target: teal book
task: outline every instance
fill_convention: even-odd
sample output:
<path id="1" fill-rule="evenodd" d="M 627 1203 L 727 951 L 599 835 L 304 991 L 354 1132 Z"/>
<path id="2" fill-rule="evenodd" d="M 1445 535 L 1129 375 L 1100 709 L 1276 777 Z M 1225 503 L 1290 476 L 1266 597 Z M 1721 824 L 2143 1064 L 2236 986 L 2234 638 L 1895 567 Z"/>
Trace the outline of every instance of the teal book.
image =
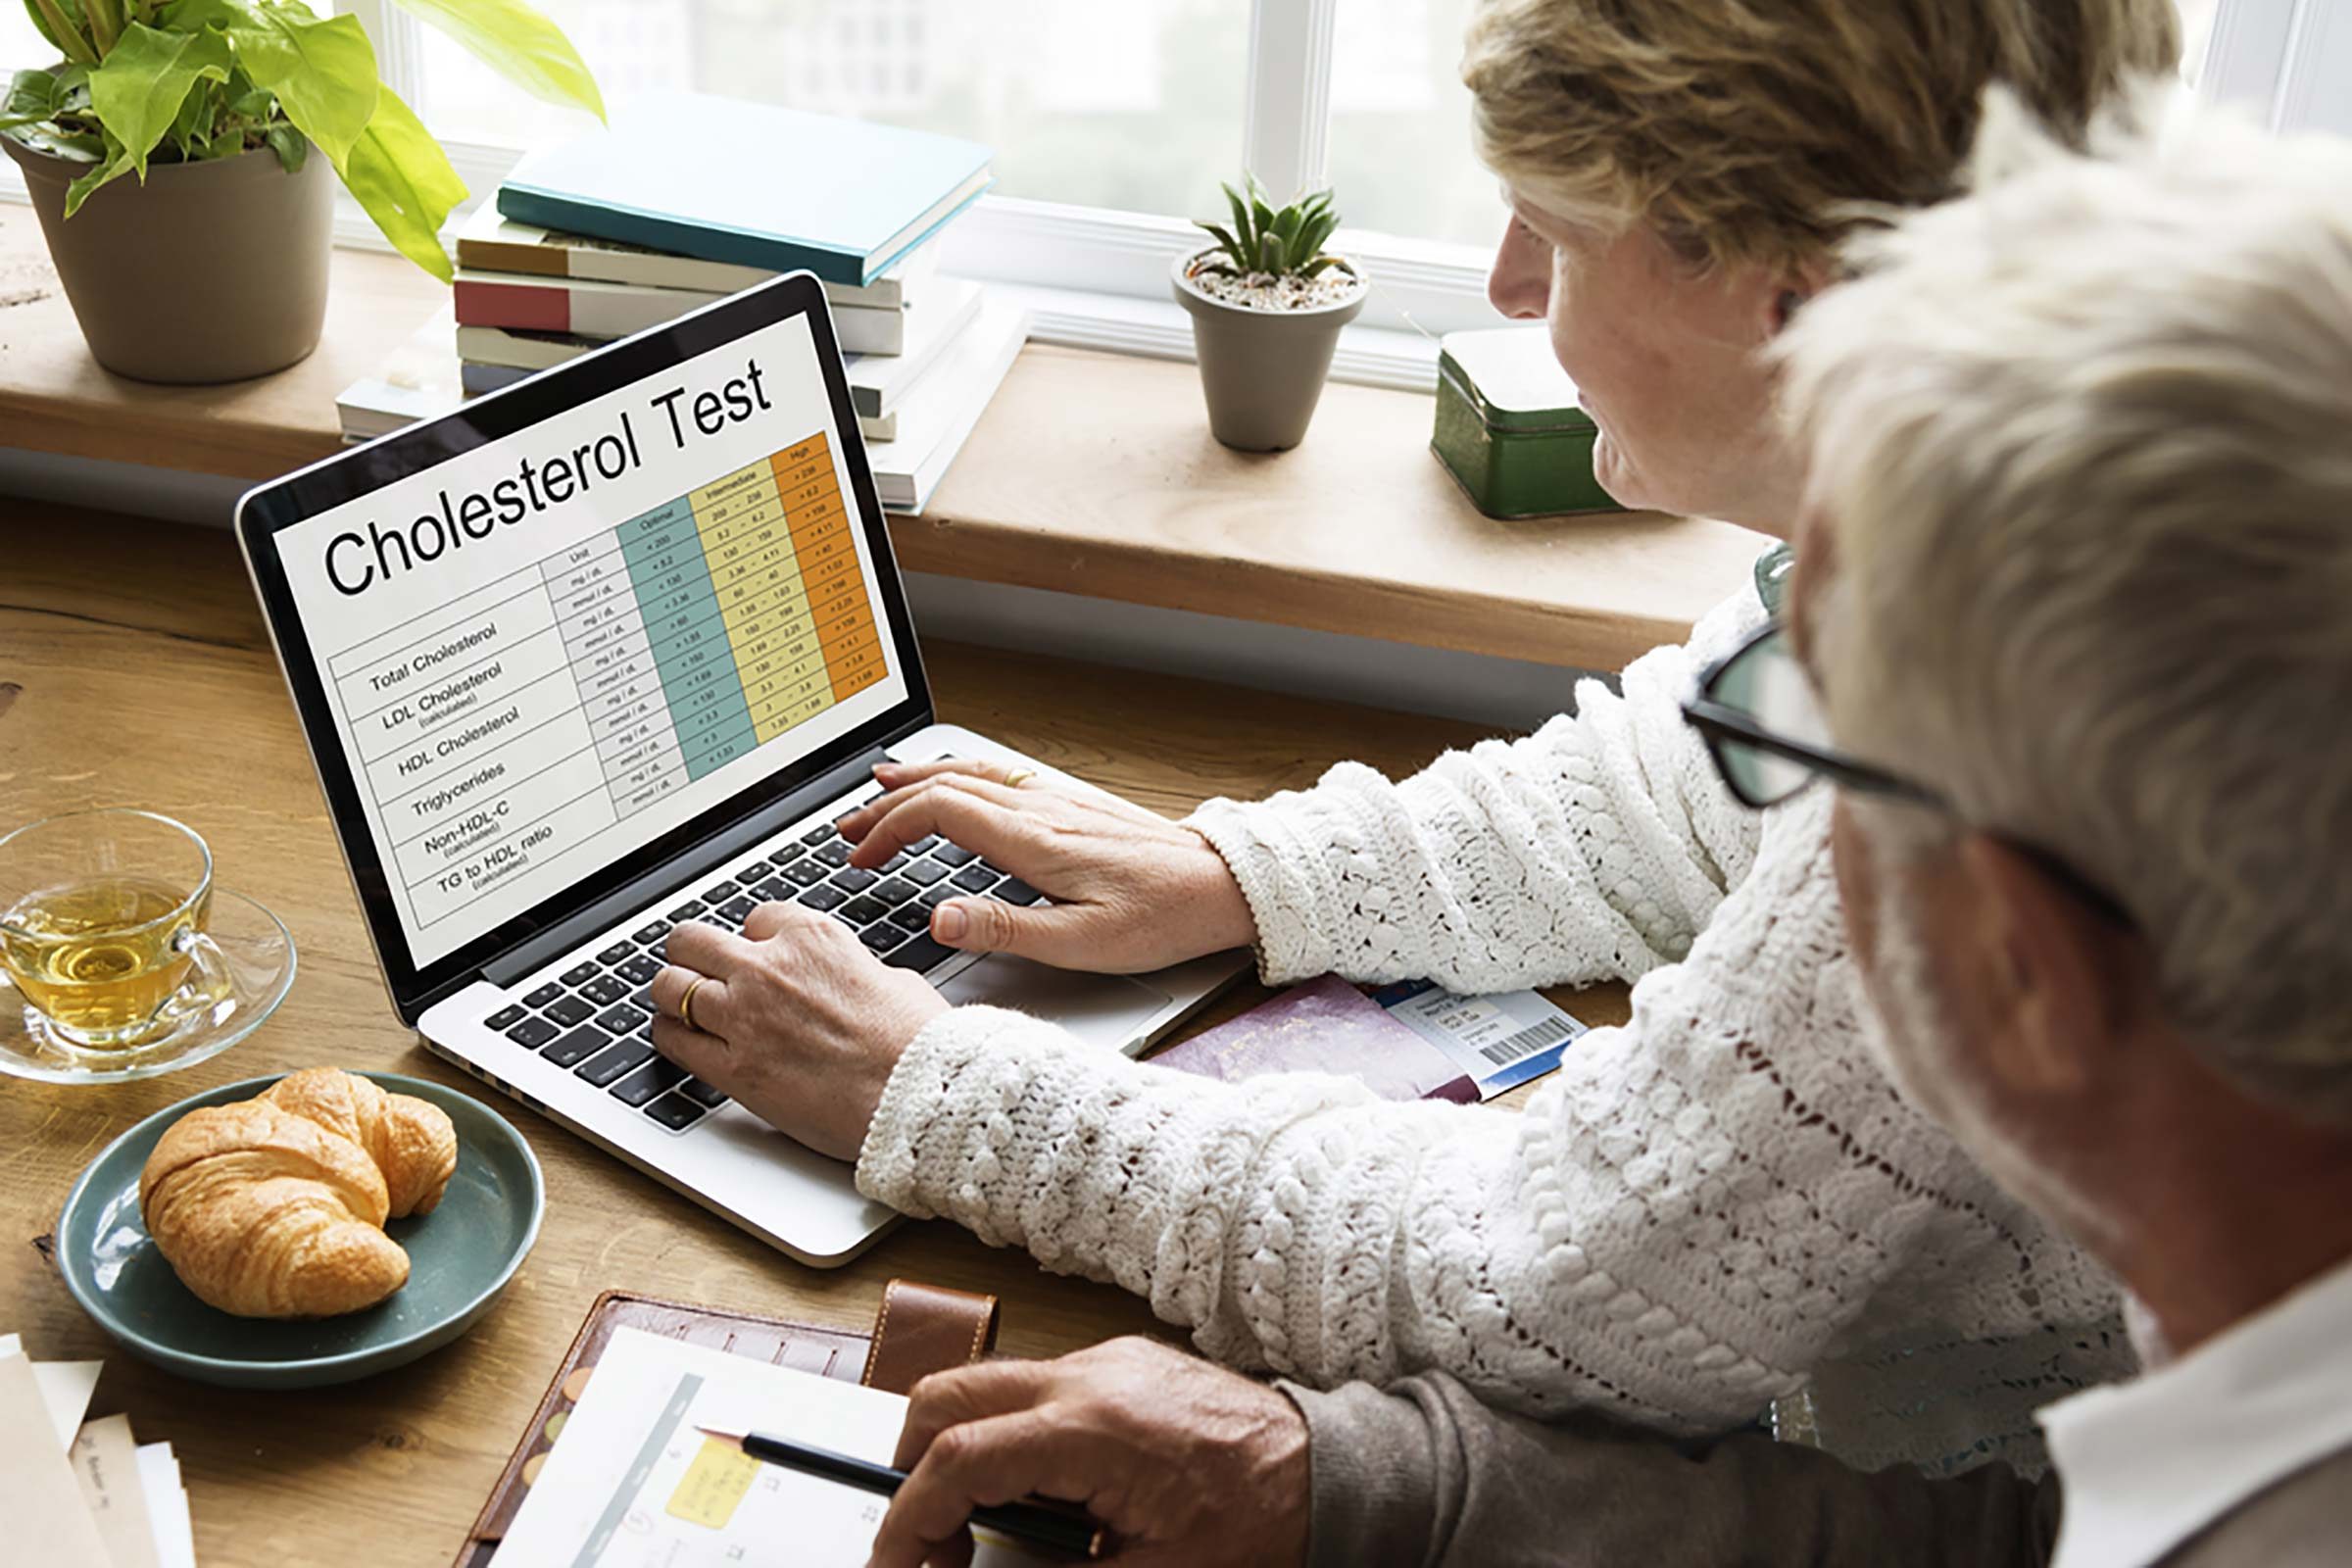
<path id="1" fill-rule="evenodd" d="M 611 123 L 574 140 L 527 154 L 500 188 L 496 208 L 508 220 L 718 262 L 787 271 L 805 269 L 828 283 L 869 285 L 973 202 L 990 185 L 991 149 L 974 142 L 909 129 L 701 94 L 647 93 L 613 115 Z"/>

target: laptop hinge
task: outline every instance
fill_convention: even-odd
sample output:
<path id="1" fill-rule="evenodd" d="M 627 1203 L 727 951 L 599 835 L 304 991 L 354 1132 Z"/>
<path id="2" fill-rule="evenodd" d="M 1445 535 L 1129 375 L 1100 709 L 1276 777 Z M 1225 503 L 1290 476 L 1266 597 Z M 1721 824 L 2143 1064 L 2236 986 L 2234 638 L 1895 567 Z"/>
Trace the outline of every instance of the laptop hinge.
<path id="1" fill-rule="evenodd" d="M 699 879 L 708 869 L 780 831 L 816 806 L 841 797 L 871 777 L 874 763 L 887 759 L 888 748 L 923 726 L 919 722 L 897 732 L 748 818 L 684 850 L 566 919 L 523 941 L 482 967 L 483 978 L 507 988 L 593 936 Z"/>

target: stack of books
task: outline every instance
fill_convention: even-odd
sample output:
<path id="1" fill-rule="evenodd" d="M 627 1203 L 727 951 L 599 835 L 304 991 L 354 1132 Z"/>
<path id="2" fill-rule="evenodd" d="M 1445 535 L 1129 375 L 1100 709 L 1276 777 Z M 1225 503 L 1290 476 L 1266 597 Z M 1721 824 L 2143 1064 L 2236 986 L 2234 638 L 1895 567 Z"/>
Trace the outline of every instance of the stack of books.
<path id="1" fill-rule="evenodd" d="M 346 441 L 364 440 L 506 387 L 612 340 L 655 327 L 785 271 L 808 270 L 822 280 L 877 487 L 887 508 L 919 511 L 1003 379 L 1027 335 L 1023 312 L 938 269 L 941 232 L 990 185 L 990 150 L 956 138 L 701 95 L 671 93 L 642 99 L 601 130 L 528 156 L 459 234 L 453 306 L 373 375 L 348 388 L 337 402 Z"/>

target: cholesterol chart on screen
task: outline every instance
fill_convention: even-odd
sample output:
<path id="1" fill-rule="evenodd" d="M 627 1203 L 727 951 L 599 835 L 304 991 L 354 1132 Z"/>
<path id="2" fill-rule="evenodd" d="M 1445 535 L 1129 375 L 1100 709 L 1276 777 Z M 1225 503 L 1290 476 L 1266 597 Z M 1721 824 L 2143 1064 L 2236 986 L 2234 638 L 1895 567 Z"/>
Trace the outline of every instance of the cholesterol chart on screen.
<path id="1" fill-rule="evenodd" d="M 826 437 L 820 433 L 668 500 L 327 659 L 327 668 L 361 755 L 363 788 L 392 843 L 388 869 L 422 931 L 531 865 L 546 863 L 885 679 L 885 649 Z"/>

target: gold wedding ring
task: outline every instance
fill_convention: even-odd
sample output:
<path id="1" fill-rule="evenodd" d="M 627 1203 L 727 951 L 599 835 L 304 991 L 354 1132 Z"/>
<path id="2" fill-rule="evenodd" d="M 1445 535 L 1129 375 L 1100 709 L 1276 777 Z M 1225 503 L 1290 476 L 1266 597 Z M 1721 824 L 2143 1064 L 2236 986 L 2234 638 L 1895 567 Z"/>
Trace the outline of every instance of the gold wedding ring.
<path id="1" fill-rule="evenodd" d="M 697 990 L 708 978 L 697 974 L 689 983 L 680 1000 L 679 1016 L 681 1023 L 690 1030 L 696 1029 L 692 1014 L 692 1002 Z"/>
<path id="2" fill-rule="evenodd" d="M 1017 767 L 1007 771 L 1003 781 L 1007 788 L 1019 788 L 1027 780 L 1035 775 L 1035 770 L 1027 767 Z"/>

